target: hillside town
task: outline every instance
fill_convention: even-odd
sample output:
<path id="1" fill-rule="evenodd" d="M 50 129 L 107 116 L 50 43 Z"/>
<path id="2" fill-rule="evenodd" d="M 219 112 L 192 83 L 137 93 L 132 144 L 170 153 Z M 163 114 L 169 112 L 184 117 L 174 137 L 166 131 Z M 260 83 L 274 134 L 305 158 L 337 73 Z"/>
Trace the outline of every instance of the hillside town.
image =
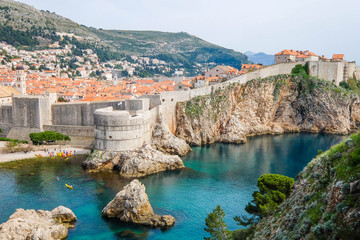
<path id="1" fill-rule="evenodd" d="M 2 41 L 0 47 L 0 86 L 2 86 L 0 93 L 0 104 L 11 104 L 11 96 L 20 94 L 37 95 L 43 95 L 49 93 L 56 93 L 60 102 L 99 101 L 122 99 L 132 99 L 144 95 L 157 94 L 168 91 L 185 91 L 191 89 L 209 86 L 220 83 L 264 67 L 258 64 L 242 64 L 241 69 L 237 69 L 230 66 L 219 65 L 204 70 L 203 74 L 192 77 L 185 77 L 182 69 L 173 69 L 164 61 L 147 57 L 131 56 L 119 61 L 113 60 L 105 62 L 100 62 L 99 57 L 91 49 L 83 50 L 78 50 L 72 44 L 61 46 L 58 42 L 48 45 L 47 49 L 31 51 L 20 50 Z M 309 51 L 290 50 L 286 49 L 274 55 L 275 64 L 294 62 L 302 63 L 307 62 L 344 62 L 344 75 L 341 80 L 346 80 L 350 77 L 345 73 L 349 67 L 357 65 L 353 62 L 346 62 L 343 54 L 334 54 L 331 59 L 321 56 Z M 150 68 L 163 75 L 156 74 L 150 78 L 142 78 L 134 74 L 141 68 Z M 22 90 L 17 84 L 18 79 L 22 79 L 24 86 Z M 170 76 L 165 76 L 170 70 L 175 73 Z M 354 68 L 351 72 L 356 72 Z"/>
<path id="2" fill-rule="evenodd" d="M 227 66 L 215 66 L 214 68 L 205 70 L 203 75 L 192 77 L 184 77 L 182 69 L 177 69 L 171 77 L 161 76 L 150 78 L 141 78 L 134 76 L 134 72 L 141 67 L 155 68 L 164 74 L 170 70 L 167 62 L 145 57 L 132 56 L 121 61 L 100 62 L 98 56 L 90 49 L 81 52 L 82 56 L 73 55 L 75 46 L 69 45 L 61 46 L 57 43 L 49 45 L 49 49 L 32 51 L 19 50 L 3 41 L 0 45 L 0 69 L 1 103 L 10 103 L 12 95 L 21 94 L 21 90 L 15 91 L 11 88 L 16 86 L 16 79 L 23 79 L 26 84 L 25 93 L 29 95 L 43 95 L 50 92 L 57 93 L 59 101 L 69 102 L 84 101 L 98 101 L 122 99 L 131 99 L 142 95 L 155 94 L 166 91 L 181 91 L 216 84 L 260 68 L 262 66 L 255 64 L 243 64 L 240 70 Z M 21 69 L 16 68 L 21 65 Z"/>

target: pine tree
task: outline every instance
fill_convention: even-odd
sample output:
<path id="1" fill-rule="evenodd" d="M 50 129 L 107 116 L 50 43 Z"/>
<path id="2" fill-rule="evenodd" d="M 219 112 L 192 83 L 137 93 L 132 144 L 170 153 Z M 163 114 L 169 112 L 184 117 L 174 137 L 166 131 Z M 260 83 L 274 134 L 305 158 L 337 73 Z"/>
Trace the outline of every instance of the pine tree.
<path id="1" fill-rule="evenodd" d="M 210 233 L 211 237 L 204 237 L 205 240 L 222 240 L 231 239 L 231 231 L 226 228 L 228 227 L 224 221 L 225 213 L 222 208 L 218 204 L 217 206 L 213 211 L 213 212 L 209 214 L 207 218 L 205 219 L 207 228 L 203 228 L 206 232 Z"/>

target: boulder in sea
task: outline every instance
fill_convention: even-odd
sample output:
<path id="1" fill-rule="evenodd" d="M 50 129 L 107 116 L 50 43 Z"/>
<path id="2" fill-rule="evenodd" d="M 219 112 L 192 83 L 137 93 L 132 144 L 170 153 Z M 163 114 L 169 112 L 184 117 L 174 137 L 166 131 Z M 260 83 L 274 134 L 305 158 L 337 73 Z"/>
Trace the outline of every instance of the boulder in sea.
<path id="1" fill-rule="evenodd" d="M 9 239 L 28 239 L 51 240 L 63 239 L 67 237 L 68 233 L 68 228 L 73 227 L 77 219 L 74 213 L 68 208 L 60 206 L 51 211 L 37 210 L 39 211 L 31 210 L 17 209 L 14 214 L 9 217 L 8 221 L 0 225 L 0 238 L 5 240 Z"/>
<path id="2" fill-rule="evenodd" d="M 130 183 L 123 188 L 123 190 L 116 194 L 115 198 L 110 202 L 107 205 L 102 211 L 102 215 L 106 217 L 113 218 L 117 218 L 124 222 L 132 223 L 150 226 L 155 227 L 165 228 L 173 226 L 175 223 L 175 217 L 168 215 L 164 215 L 162 216 L 155 214 L 149 202 L 148 197 L 145 191 L 145 186 L 136 179 Z"/>
<path id="3" fill-rule="evenodd" d="M 99 171 L 106 170 L 118 169 L 121 176 L 128 177 L 140 177 L 156 173 L 163 171 L 179 169 L 185 167 L 180 157 L 175 155 L 168 155 L 156 150 L 149 145 L 142 146 L 143 147 L 132 150 L 118 152 L 96 151 L 90 155 L 86 161 L 84 161 L 82 165 L 84 168 L 93 172 Z"/>

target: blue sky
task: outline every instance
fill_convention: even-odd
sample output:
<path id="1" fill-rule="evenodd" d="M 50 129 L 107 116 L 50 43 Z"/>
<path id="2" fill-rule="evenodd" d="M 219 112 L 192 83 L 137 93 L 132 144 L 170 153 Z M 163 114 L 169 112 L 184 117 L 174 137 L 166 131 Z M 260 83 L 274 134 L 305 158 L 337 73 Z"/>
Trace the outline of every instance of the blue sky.
<path id="1" fill-rule="evenodd" d="M 356 60 L 360 64 L 360 0 L 304 0 L 300 1 L 290 0 L 259 0 L 255 1 L 231 0 L 84 0 L 19 0 L 40 9 L 54 12 L 81 24 L 98 28 L 128 30 L 153 30 L 173 32 L 183 31 L 197 36 L 207 41 L 242 52 L 251 51 L 273 54 L 284 49 L 310 50 L 320 55 L 331 57 L 333 53 L 343 53 L 348 61 Z"/>

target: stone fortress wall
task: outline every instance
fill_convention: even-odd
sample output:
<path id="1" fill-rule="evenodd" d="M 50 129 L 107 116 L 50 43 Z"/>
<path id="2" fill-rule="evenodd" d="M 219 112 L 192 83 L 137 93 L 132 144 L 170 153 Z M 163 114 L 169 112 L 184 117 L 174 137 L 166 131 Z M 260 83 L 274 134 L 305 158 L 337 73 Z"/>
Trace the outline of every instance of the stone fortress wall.
<path id="1" fill-rule="evenodd" d="M 113 151 L 128 150 L 141 146 L 145 143 L 150 143 L 152 130 L 155 123 L 160 114 L 164 117 L 170 129 L 174 133 L 176 129 L 176 103 L 187 101 L 194 97 L 207 95 L 230 84 L 237 83 L 243 84 L 251 80 L 281 74 L 289 74 L 294 66 L 300 63 L 284 63 L 265 67 L 219 84 L 185 91 L 165 92 L 158 95 L 145 95 L 133 100 L 123 100 L 99 102 L 64 103 L 56 103 L 53 95 L 43 96 L 30 96 L 24 95 L 13 97 L 13 104 L 0 106 L 0 127 L 3 131 L 2 136 L 19 139 L 28 139 L 28 135 L 32 132 L 38 132 L 47 130 L 56 131 L 74 137 L 83 137 L 94 139 L 95 134 L 95 148 Z M 333 64 L 320 63 L 316 64 L 311 62 L 309 63 L 311 74 L 331 81 L 335 79 L 337 84 L 344 67 L 341 63 Z M 358 67 L 350 64 L 346 67 L 355 73 Z"/>

